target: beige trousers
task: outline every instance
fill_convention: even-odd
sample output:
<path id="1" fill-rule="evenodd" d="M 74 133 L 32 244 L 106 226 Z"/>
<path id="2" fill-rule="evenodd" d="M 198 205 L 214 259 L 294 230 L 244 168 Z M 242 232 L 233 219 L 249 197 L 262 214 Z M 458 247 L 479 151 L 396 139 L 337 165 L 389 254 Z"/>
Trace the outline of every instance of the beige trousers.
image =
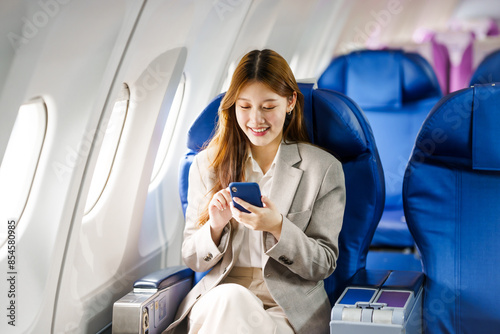
<path id="1" fill-rule="evenodd" d="M 262 276 L 262 268 L 235 267 L 221 284 L 209 291 L 196 302 L 189 315 L 188 328 L 188 334 L 207 334 L 211 333 L 218 334 L 294 334 L 293 330 L 280 306 L 276 304 L 269 292 Z"/>

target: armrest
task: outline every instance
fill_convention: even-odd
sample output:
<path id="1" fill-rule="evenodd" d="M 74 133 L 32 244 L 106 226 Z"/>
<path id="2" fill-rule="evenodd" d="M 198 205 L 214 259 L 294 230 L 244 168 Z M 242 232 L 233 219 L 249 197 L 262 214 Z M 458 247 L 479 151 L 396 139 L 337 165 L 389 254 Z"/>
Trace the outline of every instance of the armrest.
<path id="1" fill-rule="evenodd" d="M 375 298 L 379 290 L 391 274 L 390 270 L 372 270 L 360 269 L 356 274 L 347 281 L 345 290 L 338 299 L 335 305 L 339 304 L 344 305 L 354 305 L 358 302 L 372 302 Z"/>
<path id="2" fill-rule="evenodd" d="M 339 298 L 332 309 L 330 327 L 331 333 L 363 333 L 367 332 L 374 333 L 420 333 L 422 329 L 422 296 L 424 277 L 423 272 L 407 271 L 369 270 L 361 269 L 349 280 L 343 293 Z"/>
<path id="3" fill-rule="evenodd" d="M 424 276 L 423 272 L 409 271 L 392 271 L 390 275 L 384 283 L 382 288 L 388 290 L 399 290 L 412 291 L 416 297 L 418 293 L 419 289 L 423 286 Z"/>
<path id="4" fill-rule="evenodd" d="M 169 267 L 149 274 L 138 280 L 134 284 L 134 290 L 139 289 L 150 289 L 161 290 L 165 288 L 173 285 L 193 275 L 193 271 L 189 268 L 184 266 L 175 266 L 173 267 Z"/>
<path id="5" fill-rule="evenodd" d="M 360 269 L 355 275 L 350 278 L 346 284 L 346 286 L 361 287 L 369 287 L 378 288 L 383 285 L 388 278 L 391 274 L 391 270 L 372 270 Z"/>
<path id="6" fill-rule="evenodd" d="M 163 269 L 148 275 L 136 281 L 133 290 L 114 303 L 113 308 L 113 317 L 112 326 L 113 334 L 160 334 L 173 321 L 178 307 L 193 285 L 194 274 L 192 270 L 184 266 L 176 266 Z"/>
<path id="7" fill-rule="evenodd" d="M 343 296 L 347 300 L 352 301 L 352 299 L 346 297 L 367 296 L 373 296 L 381 290 L 399 290 L 412 292 L 415 297 L 423 286 L 424 276 L 423 272 L 409 271 L 372 270 L 360 269 L 346 284 L 346 288 L 341 296 L 337 301 L 336 304 L 345 304 Z M 364 302 L 368 302 L 368 300 L 359 300 Z M 365 292 L 363 291 L 370 291 L 371 293 Z"/>

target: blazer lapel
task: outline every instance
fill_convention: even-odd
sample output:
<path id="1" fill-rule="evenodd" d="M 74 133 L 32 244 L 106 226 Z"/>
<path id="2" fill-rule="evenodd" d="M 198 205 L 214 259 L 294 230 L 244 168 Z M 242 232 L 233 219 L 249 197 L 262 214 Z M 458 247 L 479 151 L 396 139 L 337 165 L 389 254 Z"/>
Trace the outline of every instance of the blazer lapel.
<path id="1" fill-rule="evenodd" d="M 301 159 L 298 149 L 297 144 L 286 144 L 282 143 L 280 149 L 280 155 L 276 162 L 275 171 L 273 178 L 273 182 L 270 194 L 270 198 L 278 208 L 280 213 L 285 217 L 288 213 L 290 208 L 303 173 L 304 172 L 300 169 L 293 166 L 302 160 Z"/>

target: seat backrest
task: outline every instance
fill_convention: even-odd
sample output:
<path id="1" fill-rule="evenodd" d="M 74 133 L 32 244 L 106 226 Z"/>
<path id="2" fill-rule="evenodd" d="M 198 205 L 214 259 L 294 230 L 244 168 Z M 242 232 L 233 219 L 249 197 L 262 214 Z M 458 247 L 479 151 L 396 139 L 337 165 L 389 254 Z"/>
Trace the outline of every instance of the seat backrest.
<path id="1" fill-rule="evenodd" d="M 498 278 L 500 274 L 500 257 L 498 248 L 500 238 L 500 88 L 490 85 L 479 85 L 458 91 L 443 98 L 433 109 L 423 125 L 416 141 L 412 155 L 405 173 L 403 195 L 407 223 L 421 253 L 424 271 L 426 275 L 423 315 L 426 333 L 497 333 L 500 325 L 500 317 L 496 309 L 498 302 Z"/>
<path id="2" fill-rule="evenodd" d="M 369 125 L 359 107 L 350 99 L 342 94 L 328 90 L 314 89 L 312 84 L 298 84 L 305 98 L 304 112 L 309 136 L 315 144 L 333 153 L 343 163 L 346 186 L 346 205 L 343 226 L 339 239 L 340 254 L 335 272 L 325 282 L 325 288 L 329 294 L 331 302 L 337 299 L 343 288 L 345 281 L 355 274 L 358 270 L 365 267 L 368 249 L 376 227 L 382 213 L 384 202 L 384 179 L 379 157 Z M 184 210 L 187 205 L 187 192 L 189 167 L 194 156 L 211 136 L 217 116 L 222 94 L 212 101 L 193 124 L 188 135 L 188 152 L 180 167 L 180 194 Z"/>
<path id="3" fill-rule="evenodd" d="M 483 84 L 496 82 L 500 82 L 500 50 L 491 53 L 482 60 L 478 67 L 475 71 L 471 78 L 470 82 L 470 86 L 477 84 Z"/>
<path id="4" fill-rule="evenodd" d="M 391 238 L 381 235 L 376 235 L 374 242 L 376 246 L 412 246 L 413 242 L 404 222 L 402 203 L 402 183 L 404 170 L 417 134 L 423 121 L 430 110 L 442 95 L 439 84 L 432 68 L 426 60 L 417 54 L 404 52 L 400 50 L 366 50 L 352 53 L 335 58 L 319 79 L 318 84 L 320 88 L 331 89 L 345 94 L 354 100 L 361 107 L 369 121 L 375 137 L 385 174 L 386 192 L 385 211 L 381 221 L 379 231 L 384 225 L 384 221 L 395 221 L 387 226 L 404 225 L 404 237 Z M 386 231 L 391 236 L 395 235 L 393 231 Z"/>

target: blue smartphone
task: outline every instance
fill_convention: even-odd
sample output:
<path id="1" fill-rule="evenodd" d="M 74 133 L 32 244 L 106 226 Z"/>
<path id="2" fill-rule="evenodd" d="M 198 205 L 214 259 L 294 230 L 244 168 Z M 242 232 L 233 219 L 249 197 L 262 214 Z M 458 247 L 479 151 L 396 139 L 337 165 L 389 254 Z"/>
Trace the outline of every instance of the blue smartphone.
<path id="1" fill-rule="evenodd" d="M 238 204 L 234 202 L 234 197 L 238 197 L 246 202 L 255 206 L 262 207 L 263 205 L 261 199 L 261 195 L 260 188 L 258 184 L 254 182 L 231 182 L 229 186 L 231 197 L 233 201 L 234 206 L 239 210 L 243 212 L 250 213 L 250 212 L 242 207 Z"/>

